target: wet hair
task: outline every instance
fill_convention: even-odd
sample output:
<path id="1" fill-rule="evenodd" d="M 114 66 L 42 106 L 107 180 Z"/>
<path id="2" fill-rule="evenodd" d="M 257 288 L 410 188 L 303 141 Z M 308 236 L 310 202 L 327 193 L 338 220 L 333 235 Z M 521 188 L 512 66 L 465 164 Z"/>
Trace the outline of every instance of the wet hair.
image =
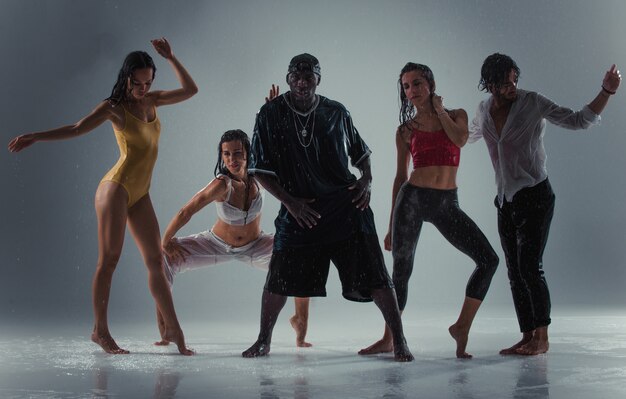
<path id="1" fill-rule="evenodd" d="M 515 61 L 510 57 L 506 55 L 498 53 L 494 53 L 486 58 L 481 68 L 481 77 L 478 86 L 479 90 L 489 92 L 490 85 L 496 89 L 499 89 L 507 78 L 511 70 L 515 71 L 517 77 L 520 77 L 520 70 Z"/>
<path id="2" fill-rule="evenodd" d="M 236 141 L 240 141 L 244 148 L 246 159 L 250 153 L 250 139 L 246 133 L 239 129 L 227 131 L 222 135 L 217 148 L 218 156 L 217 162 L 214 171 L 214 176 L 216 177 L 220 174 L 226 175 L 230 177 L 233 177 L 228 169 L 224 163 L 222 157 L 222 144 L 226 142 Z"/>
<path id="3" fill-rule="evenodd" d="M 421 72 L 422 76 L 427 82 L 429 85 L 431 93 L 434 93 L 435 87 L 435 82 L 433 72 L 428 66 L 411 62 L 408 62 L 401 70 L 398 81 L 398 87 L 400 106 L 399 120 L 402 127 L 414 118 L 416 114 L 416 110 L 411 101 L 407 98 L 402 85 L 402 78 L 404 74 L 413 71 L 417 71 Z"/>
<path id="4" fill-rule="evenodd" d="M 112 106 L 116 106 L 128 96 L 128 79 L 132 77 L 133 72 L 138 69 L 151 68 L 153 72 L 153 80 L 156 72 L 156 67 L 151 56 L 147 53 L 143 51 L 133 51 L 127 55 L 119 72 L 117 79 L 110 96 L 106 99 Z"/>

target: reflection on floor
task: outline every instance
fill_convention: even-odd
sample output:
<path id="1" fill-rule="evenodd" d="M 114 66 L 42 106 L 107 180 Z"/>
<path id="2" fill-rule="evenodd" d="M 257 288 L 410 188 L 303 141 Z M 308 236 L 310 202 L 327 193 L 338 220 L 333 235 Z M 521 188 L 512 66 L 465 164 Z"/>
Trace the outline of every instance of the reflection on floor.
<path id="1" fill-rule="evenodd" d="M 496 351 L 519 337 L 512 317 L 482 314 L 475 323 L 468 350 L 475 355 L 473 360 L 455 360 L 453 344 L 446 331 L 451 312 L 442 317 L 434 314 L 416 321 L 405 321 L 408 340 L 417 361 L 402 365 L 393 362 L 390 355 L 359 357 L 355 351 L 374 340 L 382 329 L 377 320 L 361 321 L 313 320 L 309 336 L 315 347 L 307 349 L 295 349 L 292 335 L 282 314 L 277 326 L 271 356 L 260 359 L 242 359 L 239 354 L 255 340 L 256 324 L 206 323 L 185 326 L 189 343 L 198 353 L 192 357 L 178 356 L 174 347 L 162 348 L 151 345 L 156 330 L 154 326 L 114 326 L 120 345 L 132 351 L 130 355 L 106 355 L 90 342 L 84 324 L 78 329 L 16 330 L 0 338 L 0 397 L 5 398 L 311 398 L 576 398 L 626 398 L 626 315 L 608 312 L 604 315 L 576 314 L 570 313 L 556 317 L 551 328 L 550 354 L 533 357 L 499 356 Z"/>

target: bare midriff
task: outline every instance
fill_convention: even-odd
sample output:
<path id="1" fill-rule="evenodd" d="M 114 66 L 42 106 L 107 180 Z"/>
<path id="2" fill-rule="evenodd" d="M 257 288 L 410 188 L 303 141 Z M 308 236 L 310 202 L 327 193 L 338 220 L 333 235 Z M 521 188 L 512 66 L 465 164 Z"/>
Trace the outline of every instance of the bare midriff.
<path id="1" fill-rule="evenodd" d="M 452 166 L 428 166 L 426 167 L 417 168 L 412 171 L 408 181 L 408 183 L 414 186 L 425 188 L 439 189 L 442 190 L 454 189 L 457 187 L 456 182 L 456 178 L 458 167 Z"/>
<path id="2" fill-rule="evenodd" d="M 241 226 L 231 225 L 218 218 L 217 221 L 212 228 L 212 232 L 229 245 L 236 247 L 241 247 L 253 241 L 259 237 L 261 232 L 260 224 L 261 218 L 260 216 L 254 220 L 247 224 Z"/>

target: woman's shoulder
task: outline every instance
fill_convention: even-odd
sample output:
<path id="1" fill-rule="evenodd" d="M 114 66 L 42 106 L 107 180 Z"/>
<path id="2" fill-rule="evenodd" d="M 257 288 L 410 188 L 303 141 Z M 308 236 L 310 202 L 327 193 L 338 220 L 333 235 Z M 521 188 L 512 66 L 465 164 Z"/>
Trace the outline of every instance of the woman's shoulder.
<path id="1" fill-rule="evenodd" d="M 413 126 L 412 121 L 408 121 L 398 126 L 396 131 L 396 135 L 406 140 L 413 134 L 413 131 L 417 128 Z"/>
<path id="2" fill-rule="evenodd" d="M 92 114 L 98 115 L 102 116 L 113 123 L 116 130 L 123 128 L 125 119 L 124 109 L 122 108 L 121 104 L 114 104 L 107 99 L 105 99 L 97 105 L 92 112 Z"/>
<path id="3" fill-rule="evenodd" d="M 217 174 L 217 175 L 208 185 L 212 185 L 217 188 L 221 188 L 225 190 L 229 188 L 231 185 L 232 180 L 229 175 L 221 174 Z"/>
<path id="4" fill-rule="evenodd" d="M 217 201 L 222 201 L 224 196 L 225 197 L 230 189 L 231 184 L 230 179 L 227 175 L 218 174 L 215 178 L 204 187 L 200 192 L 202 195 L 209 196 L 213 198 Z"/>
<path id="5" fill-rule="evenodd" d="M 122 103 L 115 104 L 110 101 L 106 99 L 102 101 L 95 107 L 95 111 L 105 113 L 111 115 L 119 115 L 123 114 L 124 110 L 121 104 Z"/>

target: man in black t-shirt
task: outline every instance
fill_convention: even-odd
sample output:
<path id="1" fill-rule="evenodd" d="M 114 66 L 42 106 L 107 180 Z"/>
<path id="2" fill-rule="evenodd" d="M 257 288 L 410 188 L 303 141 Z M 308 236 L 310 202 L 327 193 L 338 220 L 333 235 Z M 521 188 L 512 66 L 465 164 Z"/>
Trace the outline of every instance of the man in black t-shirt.
<path id="1" fill-rule="evenodd" d="M 281 208 L 275 222 L 276 229 L 273 254 L 263 294 L 260 333 L 256 343 L 243 353 L 244 357 L 266 356 L 269 352 L 273 327 L 288 296 L 305 297 L 326 296 L 325 286 L 331 260 L 337 268 L 342 285 L 343 296 L 349 300 L 361 302 L 374 301 L 380 309 L 393 334 L 395 359 L 399 361 L 413 361 L 402 331 L 402 324 L 392 283 L 387 272 L 375 228 L 373 214 L 369 207 L 371 182 L 370 151 L 353 124 L 349 113 L 342 104 L 315 94 L 316 88 L 320 81 L 321 72 L 318 60 L 310 54 L 301 54 L 291 60 L 286 77 L 291 90 L 264 105 L 257 115 L 248 170 L 271 193 L 281 202 Z M 350 171 L 348 161 L 362 173 L 358 180 Z"/>

